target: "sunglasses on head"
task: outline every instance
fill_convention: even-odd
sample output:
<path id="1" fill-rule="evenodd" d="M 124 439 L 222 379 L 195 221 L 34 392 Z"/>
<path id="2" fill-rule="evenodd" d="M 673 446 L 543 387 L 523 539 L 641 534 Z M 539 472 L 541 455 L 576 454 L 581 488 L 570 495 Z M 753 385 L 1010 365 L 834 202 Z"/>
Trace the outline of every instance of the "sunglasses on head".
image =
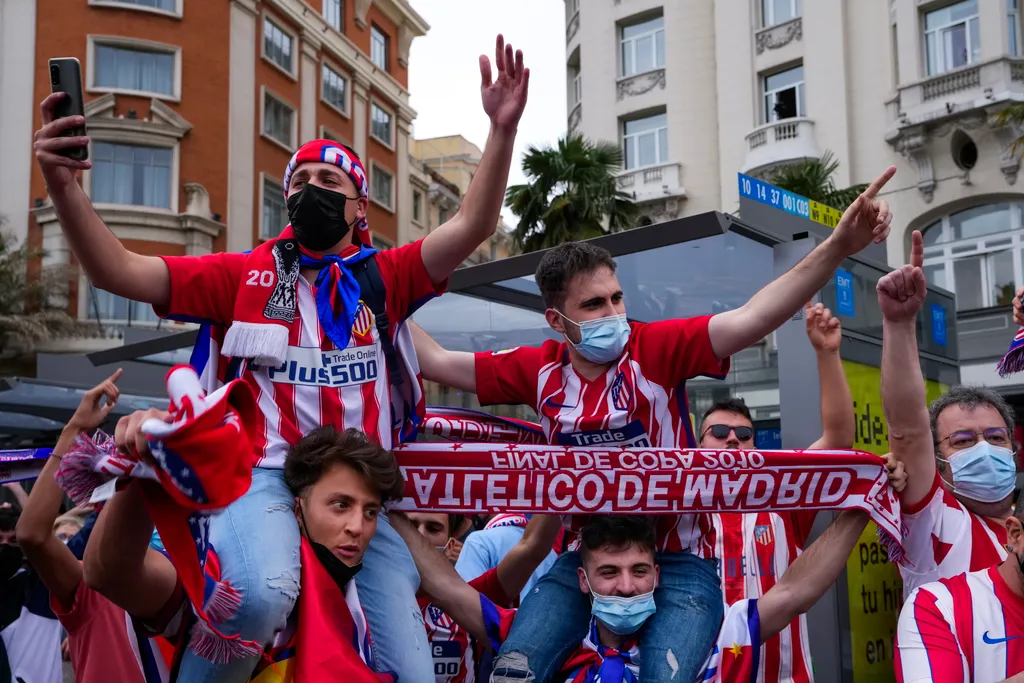
<path id="1" fill-rule="evenodd" d="M 726 439 L 732 431 L 736 437 L 739 441 L 746 441 L 752 438 L 753 434 L 753 428 L 746 426 L 734 426 L 722 424 L 714 424 L 705 430 L 705 434 L 710 433 L 715 439 Z"/>

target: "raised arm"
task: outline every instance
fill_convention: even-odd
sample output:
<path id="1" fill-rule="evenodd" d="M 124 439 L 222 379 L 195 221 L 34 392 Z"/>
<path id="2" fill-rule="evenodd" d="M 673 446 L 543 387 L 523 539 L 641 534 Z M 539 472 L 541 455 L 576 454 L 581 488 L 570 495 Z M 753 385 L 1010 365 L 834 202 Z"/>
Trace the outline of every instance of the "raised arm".
<path id="1" fill-rule="evenodd" d="M 446 558 L 421 535 L 403 514 L 392 511 L 388 516 L 390 522 L 408 546 L 420 575 L 421 590 L 431 596 L 433 603 L 445 611 L 451 619 L 468 632 L 481 643 L 490 643 L 481 607 L 480 594 L 461 578 Z"/>
<path id="2" fill-rule="evenodd" d="M 804 311 L 806 331 L 816 355 L 819 376 L 821 417 L 823 429 L 822 436 L 808 448 L 813 449 L 851 449 L 855 439 L 855 420 L 850 389 L 843 369 L 840 353 L 842 331 L 838 318 L 832 317 L 831 311 L 820 304 L 812 306 L 808 304 Z"/>
<path id="3" fill-rule="evenodd" d="M 904 505 L 914 506 L 922 501 L 931 489 L 936 475 L 935 453 L 930 423 L 925 387 L 918 354 L 916 319 L 925 299 L 927 286 L 921 266 L 923 259 L 923 241 L 920 233 L 915 231 L 912 236 L 911 263 L 879 279 L 876 289 L 883 316 L 883 335 L 881 373 L 881 392 L 883 408 L 889 430 L 890 447 L 895 457 L 905 465 L 908 485 L 900 497 Z"/>
<path id="4" fill-rule="evenodd" d="M 78 435 L 98 427 L 116 403 L 119 393 L 115 383 L 121 374 L 120 369 L 104 382 L 86 392 L 78 408 L 62 432 L 52 454 L 41 472 L 18 521 L 16 533 L 20 547 L 48 590 L 63 607 L 72 605 L 83 575 L 81 564 L 64 543 L 55 536 L 53 526 L 64 498 L 64 493 L 54 480 L 62 456 L 70 449 Z"/>
<path id="5" fill-rule="evenodd" d="M 98 518 L 85 554 L 84 565 L 86 583 L 131 615 L 146 623 L 154 623 L 165 613 L 168 602 L 174 594 L 177 576 L 173 566 L 165 556 L 149 547 L 154 527 L 141 495 L 140 482 L 132 481 L 106 504 Z M 159 411 L 149 410 L 135 413 L 119 421 L 116 437 L 119 443 L 134 442 L 137 435 L 141 434 L 140 425 L 149 417 L 165 415 Z"/>
<path id="6" fill-rule="evenodd" d="M 477 393 L 476 381 L 475 354 L 468 352 L 450 351 L 444 348 L 414 322 L 410 323 L 416 354 L 423 378 L 432 381 L 464 391 Z"/>
<path id="7" fill-rule="evenodd" d="M 459 210 L 453 218 L 423 238 L 422 251 L 423 264 L 434 283 L 441 283 L 486 240 L 496 231 L 504 198 L 518 125 L 527 100 L 530 69 L 523 67 L 523 54 L 504 43 L 503 36 L 498 35 L 496 41 L 495 68 L 499 74 L 493 83 L 491 65 L 486 56 L 480 56 L 481 88 L 483 106 L 491 121 L 490 131 L 483 155 Z"/>
<path id="8" fill-rule="evenodd" d="M 878 193 L 897 170 L 891 166 L 869 186 L 847 209 L 832 234 L 794 267 L 762 289 L 742 307 L 716 315 L 710 321 L 709 334 L 716 357 L 724 359 L 762 339 L 789 319 L 824 286 L 844 259 L 859 252 L 872 242 L 879 243 L 887 237 L 892 215 L 885 200 L 875 200 Z"/>
<path id="9" fill-rule="evenodd" d="M 778 633 L 801 614 L 807 612 L 836 580 L 845 567 L 848 558 L 869 520 L 867 513 L 859 510 L 843 510 L 833 521 L 823 534 L 787 569 L 779 580 L 757 603 L 761 629 L 761 641 L 765 642 Z"/>
<path id="10" fill-rule="evenodd" d="M 170 276 L 166 265 L 161 258 L 140 255 L 127 250 L 102 221 L 76 179 L 76 171 L 91 168 L 91 163 L 60 156 L 59 150 L 89 144 L 89 137 L 63 137 L 66 131 L 85 124 L 85 118 L 78 116 L 54 119 L 54 108 L 65 94 L 53 93 L 40 104 L 43 126 L 34 136 L 34 151 L 45 181 L 47 189 L 66 239 L 89 279 L 97 287 L 123 297 L 157 305 L 166 305 L 170 298 Z"/>
<path id="11" fill-rule="evenodd" d="M 519 595 L 537 568 L 541 564 L 551 551 L 562 525 L 561 517 L 557 515 L 533 515 L 526 527 L 523 536 L 506 554 L 497 565 L 497 576 L 503 590 L 507 596 L 515 596 Z"/>

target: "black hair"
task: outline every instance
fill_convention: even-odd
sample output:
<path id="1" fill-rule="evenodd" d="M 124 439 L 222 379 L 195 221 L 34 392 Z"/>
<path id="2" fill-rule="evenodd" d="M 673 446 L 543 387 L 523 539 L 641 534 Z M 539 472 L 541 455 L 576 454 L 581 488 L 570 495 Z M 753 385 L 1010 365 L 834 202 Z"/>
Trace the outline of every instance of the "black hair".
<path id="1" fill-rule="evenodd" d="M 580 552 L 584 559 L 591 553 L 605 547 L 620 549 L 637 545 L 643 550 L 654 551 L 656 544 L 656 539 L 654 522 L 650 517 L 637 515 L 598 515 L 593 517 L 580 529 Z"/>
<path id="2" fill-rule="evenodd" d="M 401 499 L 404 492 L 404 481 L 393 453 L 372 441 L 362 431 L 351 428 L 341 432 L 332 426 L 323 426 L 309 432 L 290 448 L 285 463 L 284 473 L 285 481 L 294 496 L 303 497 L 328 469 L 338 464 L 347 466 L 355 470 L 381 494 L 382 503 Z"/>
<path id="3" fill-rule="evenodd" d="M 753 423 L 752 417 L 749 409 L 743 399 L 734 397 L 723 401 L 716 402 L 709 408 L 704 413 L 701 419 L 701 425 L 705 422 L 710 414 L 721 411 L 731 413 L 745 417 L 749 421 Z"/>
<path id="4" fill-rule="evenodd" d="M 616 269 L 616 263 L 609 251 L 588 242 L 574 242 L 570 241 L 558 245 L 547 251 L 541 259 L 535 274 L 535 279 L 547 307 L 561 309 L 564 305 L 568 285 L 577 275 L 593 273 L 601 268 L 608 268 L 614 273 Z"/>

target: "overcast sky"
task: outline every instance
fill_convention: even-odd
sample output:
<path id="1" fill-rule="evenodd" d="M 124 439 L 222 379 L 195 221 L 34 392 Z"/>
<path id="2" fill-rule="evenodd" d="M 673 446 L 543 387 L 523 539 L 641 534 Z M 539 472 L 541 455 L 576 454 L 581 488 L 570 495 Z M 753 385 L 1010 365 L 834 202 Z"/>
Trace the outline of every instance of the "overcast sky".
<path id="1" fill-rule="evenodd" d="M 553 144 L 566 131 L 565 45 L 564 4 L 556 0 L 516 0 L 512 3 L 489 0 L 410 0 L 412 5 L 431 27 L 427 35 L 414 40 L 411 48 L 409 77 L 412 106 L 418 114 L 414 124 L 414 137 L 420 139 L 456 134 L 462 135 L 483 149 L 488 135 L 488 122 L 480 101 L 479 54 L 487 54 L 493 60 L 495 36 L 500 32 L 517 49 L 523 49 L 525 64 L 531 68 L 529 101 L 519 127 L 509 184 L 524 183 L 520 159 L 527 146 Z M 514 217 L 504 208 L 505 220 L 514 225 Z"/>

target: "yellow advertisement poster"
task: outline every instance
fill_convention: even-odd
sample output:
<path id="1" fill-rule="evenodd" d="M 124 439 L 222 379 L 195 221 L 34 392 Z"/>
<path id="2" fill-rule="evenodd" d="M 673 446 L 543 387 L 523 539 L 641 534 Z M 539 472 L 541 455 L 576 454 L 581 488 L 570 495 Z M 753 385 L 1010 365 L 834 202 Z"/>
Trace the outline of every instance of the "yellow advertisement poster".
<path id="1" fill-rule="evenodd" d="M 890 561 L 884 548 L 878 541 L 875 524 L 869 523 L 847 563 L 847 580 L 854 683 L 894 683 L 894 642 L 898 616 L 903 600 L 903 585 L 897 567 Z M 852 393 L 856 422 L 855 448 L 879 455 L 888 453 L 888 431 L 883 412 L 880 393 L 880 372 L 878 368 L 844 360 L 843 367 Z M 949 388 L 934 381 L 926 381 L 927 401 L 931 401 Z"/>
<path id="2" fill-rule="evenodd" d="M 824 225 L 829 228 L 835 228 L 842 216 L 843 212 L 813 200 L 809 200 L 809 217 L 811 221 Z"/>

